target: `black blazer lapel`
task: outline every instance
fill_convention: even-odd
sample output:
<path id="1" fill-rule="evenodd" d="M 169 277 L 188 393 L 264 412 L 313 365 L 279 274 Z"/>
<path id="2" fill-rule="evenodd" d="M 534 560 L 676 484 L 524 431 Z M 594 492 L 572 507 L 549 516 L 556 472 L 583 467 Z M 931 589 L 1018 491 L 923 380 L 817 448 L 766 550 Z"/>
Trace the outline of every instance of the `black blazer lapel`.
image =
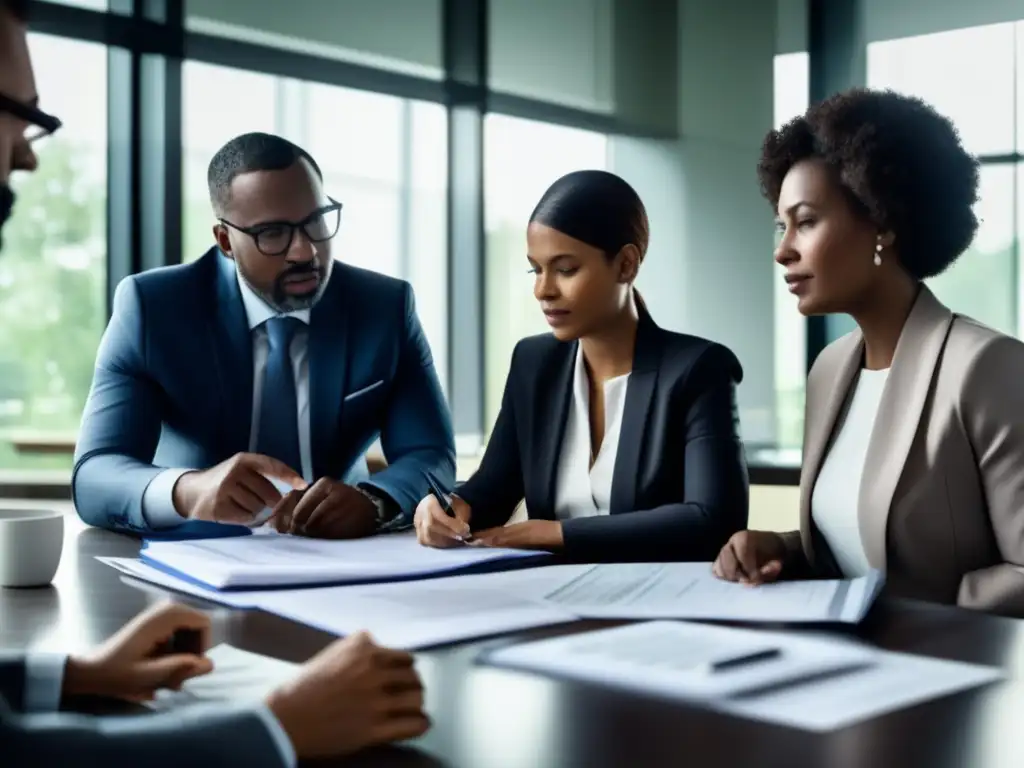
<path id="1" fill-rule="evenodd" d="M 576 357 L 579 341 L 562 345 L 559 351 L 563 356 L 561 360 L 548 368 L 554 372 L 550 381 L 542 381 L 537 390 L 537 406 L 534 410 L 533 430 L 538 451 L 539 498 L 544 502 L 539 508 L 530 507 L 530 518 L 554 520 L 558 470 L 561 446 L 564 438 L 569 407 L 571 406 Z"/>
<path id="2" fill-rule="evenodd" d="M 202 258 L 211 260 L 216 271 L 216 308 L 212 315 L 213 323 L 212 333 L 220 394 L 222 420 L 222 453 L 229 455 L 249 451 L 252 416 L 253 377 L 252 339 L 233 261 L 220 253 L 219 249 L 213 248 Z"/>
<path id="3" fill-rule="evenodd" d="M 349 318 L 346 309 L 347 303 L 342 295 L 344 284 L 337 267 L 333 269 L 327 290 L 311 311 L 308 348 L 312 463 L 315 477 L 336 476 L 346 468 L 337 465 L 335 445 L 346 388 L 345 383 L 348 355 L 347 347 Z"/>
<path id="4" fill-rule="evenodd" d="M 626 513 L 634 510 L 641 463 L 644 453 L 644 441 L 649 411 L 655 392 L 661 360 L 662 347 L 659 341 L 659 328 L 646 312 L 642 311 L 637 331 L 633 367 L 628 383 L 613 475 L 610 504 L 610 514 Z"/>

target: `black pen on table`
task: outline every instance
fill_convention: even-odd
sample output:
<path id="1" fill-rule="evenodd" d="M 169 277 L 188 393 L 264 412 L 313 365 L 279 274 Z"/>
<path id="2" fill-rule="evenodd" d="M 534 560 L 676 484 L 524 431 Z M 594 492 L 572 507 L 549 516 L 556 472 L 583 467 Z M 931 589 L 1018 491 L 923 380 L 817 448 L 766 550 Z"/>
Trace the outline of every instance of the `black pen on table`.
<path id="1" fill-rule="evenodd" d="M 445 494 L 441 487 L 432 474 L 428 472 L 426 475 L 430 487 L 430 491 L 440 505 L 447 516 L 451 518 L 457 518 L 449 496 Z M 468 541 L 472 539 L 471 535 L 464 537 L 459 537 L 459 541 Z"/>
<path id="2" fill-rule="evenodd" d="M 707 672 L 721 672 L 759 662 L 771 660 L 781 657 L 782 653 L 780 648 L 774 647 L 725 658 L 719 661 L 713 661 L 706 665 Z"/>

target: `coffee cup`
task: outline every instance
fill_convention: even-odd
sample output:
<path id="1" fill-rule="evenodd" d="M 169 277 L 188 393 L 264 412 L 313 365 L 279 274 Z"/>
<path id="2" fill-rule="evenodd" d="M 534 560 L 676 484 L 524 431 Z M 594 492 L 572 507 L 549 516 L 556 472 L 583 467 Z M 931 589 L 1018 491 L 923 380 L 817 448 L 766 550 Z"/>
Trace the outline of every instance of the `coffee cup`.
<path id="1" fill-rule="evenodd" d="M 61 559 L 64 537 L 64 514 L 54 510 L 26 508 L 0 508 L 0 587 L 39 587 L 48 585 L 52 582 Z"/>

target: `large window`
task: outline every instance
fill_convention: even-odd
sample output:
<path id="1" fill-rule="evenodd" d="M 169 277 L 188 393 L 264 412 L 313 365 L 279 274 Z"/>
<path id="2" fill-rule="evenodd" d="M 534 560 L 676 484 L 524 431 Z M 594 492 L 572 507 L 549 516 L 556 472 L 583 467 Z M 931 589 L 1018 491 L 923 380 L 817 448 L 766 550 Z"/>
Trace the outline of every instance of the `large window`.
<path id="1" fill-rule="evenodd" d="M 802 444 L 806 366 L 806 318 L 798 311 L 796 299 L 788 293 L 780 267 L 774 282 L 774 335 L 775 345 L 774 366 L 776 398 L 776 444 L 781 449 L 799 449 Z M 809 98 L 809 75 L 808 54 L 804 52 L 776 55 L 774 63 L 774 123 L 777 128 L 806 111 Z"/>
<path id="2" fill-rule="evenodd" d="M 1016 314 L 1017 295 L 1015 255 L 1015 238 L 1019 237 L 1015 220 L 1015 167 L 1011 164 L 988 164 L 981 167 L 979 199 L 975 209 L 981 225 L 970 248 L 945 272 L 927 282 L 937 297 L 953 310 L 974 318 L 1002 332 L 1014 335 L 1019 331 Z"/>
<path id="3" fill-rule="evenodd" d="M 525 336 L 550 331 L 533 295 L 533 280 L 526 257 L 526 231 L 529 215 L 547 187 L 563 174 L 579 169 L 604 169 L 607 165 L 608 140 L 605 135 L 489 113 L 485 120 L 485 222 L 487 238 L 485 312 L 486 339 L 485 402 L 488 430 L 497 415 L 512 352 L 517 341 Z"/>
<path id="4" fill-rule="evenodd" d="M 206 183 L 206 166 L 221 144 L 241 133 L 260 130 L 279 134 L 306 148 L 324 171 L 326 192 L 344 204 L 341 229 L 333 248 L 337 260 L 411 281 L 415 290 L 418 310 L 443 384 L 447 374 L 447 240 L 446 219 L 447 169 L 447 115 L 442 105 L 264 75 L 187 61 L 183 73 L 184 105 L 184 260 L 195 259 L 213 245 L 212 218 Z"/>
<path id="5" fill-rule="evenodd" d="M 9 469 L 70 467 L 71 456 L 33 452 L 30 444 L 73 439 L 91 382 L 96 351 L 106 320 L 106 50 L 100 45 L 35 34 L 29 37 L 41 107 L 63 119 L 64 128 L 35 146 L 40 166 L 34 174 L 15 174 L 11 182 L 17 196 L 13 217 L 3 231 L 3 251 L 0 257 L 0 468 Z"/>
<path id="6" fill-rule="evenodd" d="M 921 97 L 955 122 L 967 149 L 980 155 L 1001 154 L 1013 151 L 1015 142 L 1014 86 L 1015 24 L 999 24 L 907 38 L 876 42 L 868 45 L 867 58 L 868 86 L 883 87 Z"/>
<path id="7" fill-rule="evenodd" d="M 1017 335 L 1022 332 L 1019 250 L 1022 202 L 1016 160 L 1024 150 L 1024 101 L 1018 97 L 1024 92 L 1024 22 L 993 25 L 873 43 L 868 46 L 868 84 L 873 87 L 884 87 L 923 98 L 955 123 L 968 150 L 978 155 L 982 163 L 980 197 L 976 210 L 981 225 L 969 250 L 946 272 L 928 282 L 931 288 L 949 307 L 1002 331 Z"/>

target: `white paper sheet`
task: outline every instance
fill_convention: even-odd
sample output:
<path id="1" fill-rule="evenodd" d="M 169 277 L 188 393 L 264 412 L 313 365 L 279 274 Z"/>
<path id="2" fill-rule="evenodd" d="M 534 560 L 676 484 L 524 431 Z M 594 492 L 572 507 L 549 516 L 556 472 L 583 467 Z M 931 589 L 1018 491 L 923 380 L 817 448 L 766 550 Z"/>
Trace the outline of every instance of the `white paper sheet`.
<path id="1" fill-rule="evenodd" d="M 860 622 L 872 604 L 882 584 L 882 577 L 877 572 L 855 580 L 820 580 L 781 582 L 753 587 L 723 581 L 712 575 L 710 563 L 598 564 L 557 588 L 545 593 L 545 599 L 587 618 L 634 619 L 691 619 L 780 622 Z"/>
<path id="2" fill-rule="evenodd" d="M 390 584 L 279 590 L 220 591 L 206 588 L 167 573 L 139 560 L 101 557 L 101 561 L 126 574 L 161 587 L 237 608 L 261 609 L 334 634 L 345 635 L 362 630 L 369 630 L 379 642 L 390 647 L 411 650 L 576 620 L 575 614 L 528 595 L 538 595 L 585 569 L 589 566 L 528 569 L 514 572 L 450 577 Z"/>
<path id="3" fill-rule="evenodd" d="M 324 583 L 356 583 L 429 576 L 454 572 L 502 560 L 544 559 L 548 554 L 509 549 L 464 547 L 437 549 L 421 546 L 416 540 L 415 532 L 379 535 L 357 540 L 331 541 L 286 535 L 233 537 L 229 538 L 179 541 L 147 541 L 142 553 L 142 559 L 173 570 L 182 575 L 218 589 L 308 585 Z"/>
<path id="4" fill-rule="evenodd" d="M 786 688 L 749 699 L 733 699 L 722 708 L 733 715 L 769 721 L 800 729 L 821 732 L 834 730 L 921 703 L 1002 680 L 1005 676 L 999 669 L 964 663 L 890 652 L 877 652 L 876 664 L 854 673 L 805 685 Z"/>
<path id="5" fill-rule="evenodd" d="M 251 608 L 255 596 L 259 593 L 249 590 L 225 591 L 217 590 L 194 583 L 170 574 L 138 559 L 97 556 L 96 559 L 126 575 L 177 592 L 201 598 L 222 605 L 238 608 Z"/>
<path id="6" fill-rule="evenodd" d="M 253 604 L 260 609 L 336 634 L 345 635 L 364 629 L 369 631 L 379 643 L 390 647 L 411 650 L 576 620 L 576 616 L 569 611 L 522 595 L 518 590 L 508 588 L 508 579 L 497 578 L 508 574 L 488 574 L 484 575 L 448 577 L 421 581 L 363 586 L 333 587 L 324 589 L 276 591 L 260 593 Z"/>
<path id="7" fill-rule="evenodd" d="M 224 703 L 245 704 L 261 702 L 271 691 L 297 676 L 300 665 L 245 651 L 226 644 L 221 644 L 210 649 L 206 655 L 214 662 L 214 670 L 207 675 L 187 681 L 180 691 L 160 691 L 154 700 L 146 705 L 160 712 L 198 704 Z"/>
<path id="8" fill-rule="evenodd" d="M 512 646 L 485 654 L 483 662 L 567 677 L 690 702 L 738 716 L 814 731 L 831 730 L 944 695 L 993 682 L 1003 677 L 998 669 L 892 653 L 817 635 L 769 632 L 677 622 L 655 621 Z M 723 654 L 755 649 L 771 643 L 783 652 L 779 658 L 717 673 L 693 668 L 696 663 Z"/>
<path id="9" fill-rule="evenodd" d="M 784 642 L 777 637 L 755 631 L 677 622 L 648 622 L 601 631 L 584 633 L 500 649 L 488 658 L 491 662 L 604 682 L 699 701 L 729 696 L 760 689 L 765 686 L 827 672 L 852 669 L 873 663 L 873 655 L 870 650 L 788 639 Z M 765 650 L 775 651 L 777 656 L 719 671 L 709 670 L 708 665 Z"/>

